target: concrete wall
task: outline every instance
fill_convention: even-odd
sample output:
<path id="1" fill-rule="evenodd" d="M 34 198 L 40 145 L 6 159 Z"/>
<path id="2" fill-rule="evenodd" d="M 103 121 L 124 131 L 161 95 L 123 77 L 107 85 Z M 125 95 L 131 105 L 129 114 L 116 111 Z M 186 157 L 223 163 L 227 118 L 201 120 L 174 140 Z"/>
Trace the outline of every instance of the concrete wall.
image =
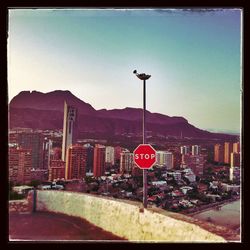
<path id="1" fill-rule="evenodd" d="M 22 213 L 31 212 L 32 210 L 32 205 L 29 201 L 25 199 L 26 200 L 13 200 L 9 201 L 9 212 L 15 212 Z"/>
<path id="2" fill-rule="evenodd" d="M 131 241 L 140 242 L 148 241 L 149 242 L 225 242 L 225 240 L 221 237 L 205 230 L 194 224 L 155 212 L 145 209 L 144 212 L 140 212 L 139 206 L 111 199 L 93 196 L 87 194 L 61 191 L 46 191 L 45 190 L 37 192 L 37 211 L 52 211 L 83 218 L 97 226 L 116 235 L 123 237 Z"/>

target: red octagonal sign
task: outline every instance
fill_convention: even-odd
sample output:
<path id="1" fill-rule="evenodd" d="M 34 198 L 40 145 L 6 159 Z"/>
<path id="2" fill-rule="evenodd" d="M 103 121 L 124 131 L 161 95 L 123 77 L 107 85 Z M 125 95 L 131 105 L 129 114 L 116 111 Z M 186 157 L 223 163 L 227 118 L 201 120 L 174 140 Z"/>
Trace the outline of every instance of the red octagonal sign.
<path id="1" fill-rule="evenodd" d="M 149 144 L 140 144 L 134 151 L 133 153 L 134 159 L 135 164 L 141 169 L 148 169 L 152 167 L 155 164 L 156 160 L 156 152 L 154 148 Z"/>

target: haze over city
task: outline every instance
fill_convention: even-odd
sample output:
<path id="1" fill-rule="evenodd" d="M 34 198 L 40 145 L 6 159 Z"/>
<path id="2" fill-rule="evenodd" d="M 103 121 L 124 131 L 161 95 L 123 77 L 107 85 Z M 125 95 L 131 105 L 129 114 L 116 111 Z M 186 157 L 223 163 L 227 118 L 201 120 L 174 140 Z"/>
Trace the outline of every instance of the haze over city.
<path id="1" fill-rule="evenodd" d="M 230 132 L 240 132 L 241 93 L 241 9 L 227 9 L 211 11 L 205 11 L 134 9 L 56 9 L 10 9 L 9 14 L 8 66 L 8 81 L 9 101 L 21 91 L 25 90 L 47 92 L 58 89 L 69 90 L 80 99 L 90 104 L 96 109 L 110 109 L 130 107 L 142 108 L 142 84 L 132 73 L 134 69 L 152 75 L 147 82 L 147 109 L 152 112 L 156 112 L 172 116 L 183 116 L 192 124 L 202 129 Z"/>

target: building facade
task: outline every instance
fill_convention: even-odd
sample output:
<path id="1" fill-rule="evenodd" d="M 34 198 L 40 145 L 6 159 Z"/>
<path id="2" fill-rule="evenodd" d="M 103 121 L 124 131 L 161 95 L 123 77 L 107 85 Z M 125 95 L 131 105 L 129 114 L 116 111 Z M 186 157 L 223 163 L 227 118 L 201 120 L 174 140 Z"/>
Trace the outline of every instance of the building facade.
<path id="1" fill-rule="evenodd" d="M 201 152 L 201 147 L 198 145 L 192 145 L 192 155 L 199 155 Z"/>
<path id="2" fill-rule="evenodd" d="M 105 162 L 109 165 L 113 166 L 115 162 L 115 151 L 114 147 L 110 146 L 107 146 L 105 150 Z"/>
<path id="3" fill-rule="evenodd" d="M 190 153 L 190 146 L 181 146 L 180 148 L 182 156 L 183 155 L 185 155 Z"/>
<path id="4" fill-rule="evenodd" d="M 224 163 L 230 164 L 230 160 L 231 154 L 233 151 L 233 147 L 232 143 L 228 142 L 225 142 L 224 145 Z"/>
<path id="5" fill-rule="evenodd" d="M 65 177 L 66 180 L 71 179 L 81 179 L 85 177 L 86 175 L 87 154 L 87 150 L 81 145 L 72 145 L 68 147 L 66 158 L 66 162 Z"/>
<path id="6" fill-rule="evenodd" d="M 43 152 L 44 140 L 44 136 L 40 133 L 35 133 L 37 132 L 31 133 L 29 133 L 23 132 L 18 134 L 18 144 L 20 148 L 25 149 L 31 150 L 32 154 L 32 168 L 39 169 L 39 168 L 43 168 L 43 161 L 44 157 Z"/>
<path id="7" fill-rule="evenodd" d="M 124 151 L 120 153 L 120 173 L 123 173 L 121 174 L 132 172 L 135 166 L 135 165 L 133 157 L 133 153 L 132 153 L 128 151 Z"/>
<path id="8" fill-rule="evenodd" d="M 64 161 L 60 160 L 52 160 L 50 161 L 49 176 L 49 181 L 54 181 L 56 179 L 65 179 L 65 167 L 66 163 Z"/>
<path id="9" fill-rule="evenodd" d="M 31 181 L 31 177 L 32 161 L 31 150 L 18 148 L 9 148 L 9 180 L 16 184 L 18 183 L 21 184 L 26 184 L 30 182 Z"/>
<path id="10" fill-rule="evenodd" d="M 96 144 L 94 148 L 94 152 L 93 167 L 93 174 L 95 177 L 99 177 L 103 175 L 104 175 L 105 169 L 105 146 L 98 144 Z"/>
<path id="11" fill-rule="evenodd" d="M 219 144 L 215 144 L 214 147 L 214 161 L 218 163 L 223 163 L 224 161 L 224 150 L 223 145 Z"/>
<path id="12" fill-rule="evenodd" d="M 160 166 L 164 166 L 168 168 L 166 169 L 172 169 L 174 164 L 173 154 L 172 152 L 162 151 L 157 151 L 156 154 L 156 164 Z"/>

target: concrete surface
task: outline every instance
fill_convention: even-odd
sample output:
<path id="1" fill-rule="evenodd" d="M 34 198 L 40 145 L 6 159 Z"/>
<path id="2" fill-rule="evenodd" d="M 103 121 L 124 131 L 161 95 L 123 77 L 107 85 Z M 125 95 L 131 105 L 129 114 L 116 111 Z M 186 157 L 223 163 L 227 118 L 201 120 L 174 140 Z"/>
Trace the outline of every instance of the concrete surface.
<path id="1" fill-rule="evenodd" d="M 101 229 L 97 227 L 83 219 L 60 214 L 53 213 L 39 212 L 34 213 L 9 213 L 9 241 L 63 241 L 61 240 L 69 241 L 93 241 L 95 242 L 112 241 L 126 242 L 126 240 Z"/>

